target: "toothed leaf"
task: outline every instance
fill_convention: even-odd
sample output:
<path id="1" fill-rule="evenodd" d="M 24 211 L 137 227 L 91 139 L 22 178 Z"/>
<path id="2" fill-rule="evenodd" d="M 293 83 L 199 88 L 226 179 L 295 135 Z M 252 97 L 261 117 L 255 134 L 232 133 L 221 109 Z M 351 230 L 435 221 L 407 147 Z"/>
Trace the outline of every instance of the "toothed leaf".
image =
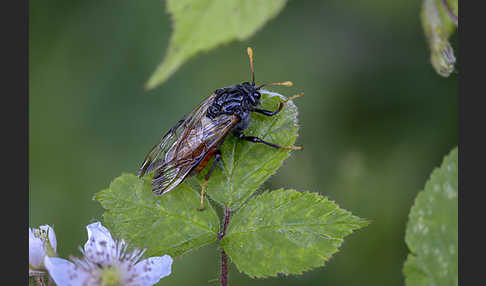
<path id="1" fill-rule="evenodd" d="M 221 242 L 222 247 L 240 271 L 250 276 L 259 278 L 271 276 L 275 276 L 279 273 L 288 274 L 300 274 L 305 271 L 321 266 L 336 252 L 342 244 L 344 238 L 352 232 L 367 225 L 368 221 L 353 215 L 349 212 L 338 207 L 335 203 L 316 193 L 302 192 L 281 189 L 276 191 L 267 192 L 253 198 L 232 217 L 227 229 L 227 233 Z"/>
<path id="2" fill-rule="evenodd" d="M 407 286 L 438 285 L 449 286 L 458 285 L 458 152 L 456 147 L 450 154 L 445 157 L 441 167 L 433 171 L 423 190 L 417 196 L 414 204 L 409 215 L 409 220 L 406 231 L 405 241 L 411 252 L 408 257 L 403 269 Z"/>
<path id="3" fill-rule="evenodd" d="M 208 51 L 220 45 L 236 40 L 244 40 L 252 35 L 268 21 L 276 16 L 285 6 L 286 0 L 244 0 L 167 0 L 167 11 L 171 14 L 174 29 L 165 58 L 162 63 L 152 75 L 146 84 L 146 88 L 153 88 L 164 82 L 169 77 L 187 60 L 201 51 Z"/>
<path id="4" fill-rule="evenodd" d="M 105 224 L 116 237 L 126 240 L 130 245 L 147 248 L 147 255 L 151 256 L 168 254 L 172 256 L 178 256 L 215 241 L 219 230 L 219 220 L 214 210 L 206 199 L 205 206 L 205 211 L 198 211 L 199 203 L 199 193 L 184 183 L 168 193 L 161 196 L 155 196 L 152 192 L 151 177 L 147 176 L 141 179 L 132 174 L 123 174 L 111 183 L 109 188 L 101 191 L 95 195 L 94 199 L 100 202 L 106 210 L 103 216 Z"/>

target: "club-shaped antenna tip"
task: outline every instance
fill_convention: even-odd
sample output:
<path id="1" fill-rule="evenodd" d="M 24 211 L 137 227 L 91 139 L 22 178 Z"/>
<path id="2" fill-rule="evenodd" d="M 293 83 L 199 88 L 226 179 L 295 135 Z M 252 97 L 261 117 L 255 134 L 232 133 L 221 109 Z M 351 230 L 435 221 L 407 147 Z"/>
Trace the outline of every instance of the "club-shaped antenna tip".
<path id="1" fill-rule="evenodd" d="M 251 47 L 249 47 L 248 46 L 247 51 L 249 57 L 253 57 L 253 51 Z"/>

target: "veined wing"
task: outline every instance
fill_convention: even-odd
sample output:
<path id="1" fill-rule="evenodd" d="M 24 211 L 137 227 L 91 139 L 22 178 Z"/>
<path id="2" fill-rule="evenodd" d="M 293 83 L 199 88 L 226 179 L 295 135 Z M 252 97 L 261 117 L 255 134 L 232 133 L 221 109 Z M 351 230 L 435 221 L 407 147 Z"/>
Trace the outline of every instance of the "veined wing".
<path id="1" fill-rule="evenodd" d="M 214 98 L 214 94 L 213 94 L 199 104 L 195 109 L 188 114 L 167 132 L 161 140 L 159 144 L 155 145 L 146 157 L 139 171 L 138 177 L 143 177 L 145 174 L 150 173 L 159 168 L 166 161 L 167 153 L 177 145 L 185 135 L 186 131 L 192 126 L 194 125 L 197 119 L 203 117 Z"/>
<path id="2" fill-rule="evenodd" d="M 232 115 L 222 115 L 213 119 L 205 117 L 207 110 L 214 100 L 215 94 L 212 94 L 196 108 L 166 134 L 159 144 L 153 148 L 142 165 L 139 176 L 155 171 L 154 176 L 152 180 L 153 192 L 158 195 L 168 192 L 174 188 L 183 181 L 194 167 L 203 159 L 205 155 L 221 141 L 234 126 L 237 122 L 236 116 Z"/>
<path id="3" fill-rule="evenodd" d="M 138 174 L 139 178 L 143 177 L 146 173 L 150 173 L 163 163 L 163 159 L 167 151 L 178 139 L 182 133 L 184 128 L 182 127 L 183 125 L 184 119 L 182 119 L 166 133 L 159 144 L 155 145 L 146 157 L 143 162 Z"/>

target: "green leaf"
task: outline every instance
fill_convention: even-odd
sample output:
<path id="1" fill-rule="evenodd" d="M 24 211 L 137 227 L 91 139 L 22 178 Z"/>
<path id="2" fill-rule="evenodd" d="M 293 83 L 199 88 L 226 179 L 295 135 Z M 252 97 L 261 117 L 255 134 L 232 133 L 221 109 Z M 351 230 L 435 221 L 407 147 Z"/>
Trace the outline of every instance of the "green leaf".
<path id="1" fill-rule="evenodd" d="M 352 215 L 351 213 L 338 207 L 335 203 L 315 193 L 301 192 L 280 189 L 276 191 L 267 192 L 253 198 L 232 217 L 225 237 L 221 240 L 221 245 L 240 271 L 245 273 L 251 277 L 262 277 L 275 276 L 279 273 L 290 274 L 299 274 L 310 269 L 321 266 L 336 252 L 343 242 L 343 238 L 355 230 L 367 225 L 368 221 Z"/>
<path id="2" fill-rule="evenodd" d="M 451 12 L 450 18 L 454 19 L 453 18 L 457 19 L 458 11 L 458 0 L 447 0 L 445 1 L 447 6 L 448 7 L 444 7 Z M 457 21 L 456 24 L 457 26 Z"/>
<path id="3" fill-rule="evenodd" d="M 221 163 L 213 172 L 207 184 L 207 193 L 213 200 L 234 210 L 244 202 L 271 176 L 276 172 L 286 158 L 290 157 L 290 150 L 276 149 L 260 143 L 254 143 L 241 140 L 230 134 L 221 147 L 222 157 Z M 256 113 L 251 114 L 252 118 L 249 127 L 243 133 L 248 136 L 256 136 L 267 141 L 281 145 L 293 145 L 298 136 L 297 113 L 297 106 L 290 100 L 277 115 L 271 117 Z M 261 109 L 276 110 L 278 105 L 286 98 L 279 94 L 262 90 Z M 204 177 L 213 163 L 211 159 L 206 168 L 198 174 L 199 184 L 203 185 Z"/>
<path id="4" fill-rule="evenodd" d="M 456 147 L 444 160 L 440 168 L 433 171 L 430 178 L 426 184 L 425 189 L 418 194 L 409 216 L 409 221 L 407 226 L 405 240 L 411 252 L 408 257 L 403 270 L 406 280 L 406 285 L 410 286 L 429 285 L 458 285 L 458 152 Z"/>
<path id="5" fill-rule="evenodd" d="M 168 254 L 172 256 L 179 256 L 187 252 L 216 241 L 219 228 L 219 220 L 214 210 L 207 201 L 205 202 L 206 210 L 202 212 L 197 210 L 199 203 L 199 194 L 184 183 L 167 194 L 160 196 L 152 195 L 151 176 L 145 176 L 142 180 L 132 174 L 123 174 L 111 183 L 109 188 L 101 191 L 95 195 L 94 199 L 100 202 L 103 207 L 107 210 L 103 215 L 105 223 L 116 237 L 123 238 L 133 246 L 146 247 L 148 256 Z"/>
<path id="6" fill-rule="evenodd" d="M 284 7 L 286 0 L 247 0 L 243 1 L 239 0 L 167 0 L 167 11 L 171 14 L 174 29 L 167 53 L 163 62 L 152 75 L 146 84 L 146 88 L 151 89 L 162 83 L 178 69 L 189 58 L 202 51 L 208 51 L 219 45 L 227 43 L 237 39 L 244 40 L 251 36 L 269 20 L 276 16 Z"/>
<path id="7" fill-rule="evenodd" d="M 450 0 L 446 1 L 442 0 L 424 0 L 423 3 L 421 15 L 423 29 L 427 38 L 431 52 L 431 61 L 432 65 L 438 74 L 447 78 L 454 70 L 454 65 L 456 61 L 453 50 L 448 40 L 451 35 L 457 28 L 457 0 Z"/>

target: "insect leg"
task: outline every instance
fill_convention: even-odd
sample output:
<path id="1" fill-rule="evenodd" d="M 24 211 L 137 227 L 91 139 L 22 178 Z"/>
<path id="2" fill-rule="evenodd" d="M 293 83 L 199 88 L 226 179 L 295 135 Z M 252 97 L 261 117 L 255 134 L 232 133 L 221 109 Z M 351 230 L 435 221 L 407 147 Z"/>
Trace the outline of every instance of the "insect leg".
<path id="1" fill-rule="evenodd" d="M 304 148 L 301 146 L 283 146 L 268 142 L 261 139 L 257 137 L 251 136 L 245 136 L 244 134 L 240 133 L 241 134 L 237 135 L 240 139 L 248 141 L 255 143 L 262 143 L 271 147 L 279 149 L 296 150 L 300 150 Z"/>
<path id="2" fill-rule="evenodd" d="M 221 159 L 222 155 L 220 150 L 216 150 L 215 153 L 215 158 L 213 163 L 210 169 L 206 175 L 205 174 L 204 182 L 202 187 L 200 201 L 200 205 L 199 209 L 200 211 L 204 210 L 204 205 L 203 207 L 204 200 L 204 196 L 207 182 L 209 179 L 216 166 Z"/>
<path id="3" fill-rule="evenodd" d="M 276 111 L 272 111 L 260 109 L 257 108 L 251 109 L 251 111 L 256 112 L 263 114 L 267 116 L 271 116 L 275 115 L 280 112 L 285 104 L 289 101 L 294 99 L 298 97 L 304 96 L 304 93 L 302 93 L 290 97 L 284 101 L 280 103 Z"/>

